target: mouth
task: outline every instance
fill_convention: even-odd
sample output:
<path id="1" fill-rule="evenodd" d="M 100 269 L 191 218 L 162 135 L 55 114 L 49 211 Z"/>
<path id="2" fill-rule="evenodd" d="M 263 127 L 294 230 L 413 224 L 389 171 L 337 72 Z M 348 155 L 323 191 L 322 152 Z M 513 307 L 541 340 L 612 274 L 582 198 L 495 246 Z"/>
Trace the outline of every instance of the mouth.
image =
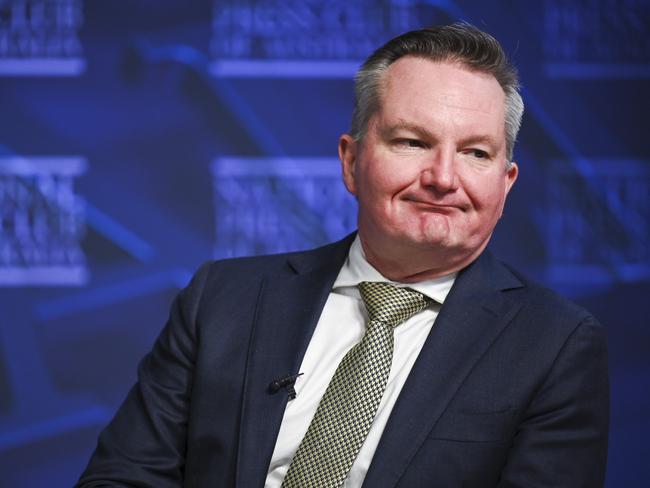
<path id="1" fill-rule="evenodd" d="M 415 198 L 408 197 L 403 199 L 404 200 L 424 211 L 443 213 L 450 213 L 455 211 L 459 211 L 463 212 L 465 211 L 462 206 L 451 204 L 433 202 L 419 199 Z"/>

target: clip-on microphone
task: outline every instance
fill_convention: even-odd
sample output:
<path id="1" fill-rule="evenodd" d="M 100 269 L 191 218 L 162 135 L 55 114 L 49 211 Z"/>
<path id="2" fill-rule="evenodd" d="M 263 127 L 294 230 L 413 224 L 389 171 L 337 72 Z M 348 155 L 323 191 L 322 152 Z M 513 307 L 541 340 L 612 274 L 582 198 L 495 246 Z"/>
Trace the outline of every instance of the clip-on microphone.
<path id="1" fill-rule="evenodd" d="M 295 375 L 288 375 L 281 378 L 276 379 L 271 382 L 268 388 L 269 393 L 274 394 L 283 388 L 287 390 L 289 400 L 292 400 L 296 398 L 295 383 L 298 377 L 304 373 L 299 373 Z"/>

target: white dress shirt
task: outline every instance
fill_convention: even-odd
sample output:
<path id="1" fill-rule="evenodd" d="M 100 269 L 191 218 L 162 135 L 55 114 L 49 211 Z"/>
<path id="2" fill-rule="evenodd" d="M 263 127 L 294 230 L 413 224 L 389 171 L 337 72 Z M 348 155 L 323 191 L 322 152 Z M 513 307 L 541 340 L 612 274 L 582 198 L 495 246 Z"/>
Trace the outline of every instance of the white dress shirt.
<path id="1" fill-rule="evenodd" d="M 366 328 L 367 312 L 357 287 L 361 281 L 379 281 L 412 288 L 431 298 L 436 302 L 395 328 L 393 361 L 386 388 L 370 430 L 354 462 L 344 484 L 345 488 L 360 487 L 364 479 L 392 409 L 445 299 L 454 282 L 456 274 L 417 283 L 402 284 L 393 282 L 384 277 L 366 261 L 358 235 L 350 248 L 349 254 L 333 286 L 307 349 L 299 370 L 302 374 L 295 383 L 296 398 L 287 403 L 267 475 L 265 488 L 279 488 L 292 459 L 311 422 L 319 403 L 341 360 L 350 349 L 361 340 Z"/>

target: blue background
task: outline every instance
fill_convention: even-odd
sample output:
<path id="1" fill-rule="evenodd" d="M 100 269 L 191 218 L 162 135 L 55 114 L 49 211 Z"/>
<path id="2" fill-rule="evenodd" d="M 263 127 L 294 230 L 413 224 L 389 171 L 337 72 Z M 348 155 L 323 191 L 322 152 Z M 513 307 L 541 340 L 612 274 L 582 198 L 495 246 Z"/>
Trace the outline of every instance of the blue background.
<path id="1" fill-rule="evenodd" d="M 646 1 L 376 1 L 223 1 L 163 2 L 150 0 L 110 1 L 53 0 L 27 3 L 61 5 L 76 9 L 78 47 L 32 59 L 24 52 L 4 52 L 2 37 L 15 14 L 6 0 L 0 7 L 0 245 L 16 250 L 27 242 L 17 238 L 19 215 L 29 215 L 26 234 L 43 249 L 80 248 L 83 255 L 38 272 L 33 261 L 0 255 L 0 484 L 13 487 L 70 486 L 76 481 L 95 444 L 97 434 L 115 411 L 135 378 L 136 366 L 164 323 L 171 300 L 201 262 L 214 257 L 308 248 L 343 236 L 354 227 L 354 202 L 342 189 L 335 160 L 338 135 L 347 130 L 353 100 L 351 76 L 362 55 L 405 28 L 465 19 L 496 35 L 521 71 L 527 110 L 515 155 L 521 172 L 491 245 L 496 254 L 527 274 L 589 308 L 606 327 L 609 336 L 612 395 L 611 436 L 607 486 L 647 486 L 650 479 L 650 358 L 650 148 L 647 115 L 650 104 L 650 7 Z M 34 177 L 16 174 L 16 157 L 35 174 L 44 174 L 48 158 L 79 158 L 84 162 L 73 177 L 79 229 L 63 235 L 52 219 L 74 213 L 65 204 L 29 207 L 29 199 L 47 191 Z M 48 11 L 21 31 L 39 41 L 58 34 Z M 29 196 L 17 202 L 6 195 L 9 182 L 19 183 Z M 37 213 L 50 223 L 39 228 Z"/>

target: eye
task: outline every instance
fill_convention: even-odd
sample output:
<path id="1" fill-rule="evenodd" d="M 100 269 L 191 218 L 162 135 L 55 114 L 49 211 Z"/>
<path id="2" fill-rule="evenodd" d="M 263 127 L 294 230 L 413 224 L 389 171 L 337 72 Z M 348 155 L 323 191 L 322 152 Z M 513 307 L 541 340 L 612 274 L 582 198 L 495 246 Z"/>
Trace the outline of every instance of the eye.
<path id="1" fill-rule="evenodd" d="M 479 149 L 471 149 L 467 151 L 467 153 L 477 159 L 490 159 L 490 157 L 489 153 L 483 150 Z"/>
<path id="2" fill-rule="evenodd" d="M 393 143 L 396 147 L 403 148 L 414 149 L 425 148 L 428 146 L 423 142 L 417 139 L 405 138 L 394 139 Z"/>

